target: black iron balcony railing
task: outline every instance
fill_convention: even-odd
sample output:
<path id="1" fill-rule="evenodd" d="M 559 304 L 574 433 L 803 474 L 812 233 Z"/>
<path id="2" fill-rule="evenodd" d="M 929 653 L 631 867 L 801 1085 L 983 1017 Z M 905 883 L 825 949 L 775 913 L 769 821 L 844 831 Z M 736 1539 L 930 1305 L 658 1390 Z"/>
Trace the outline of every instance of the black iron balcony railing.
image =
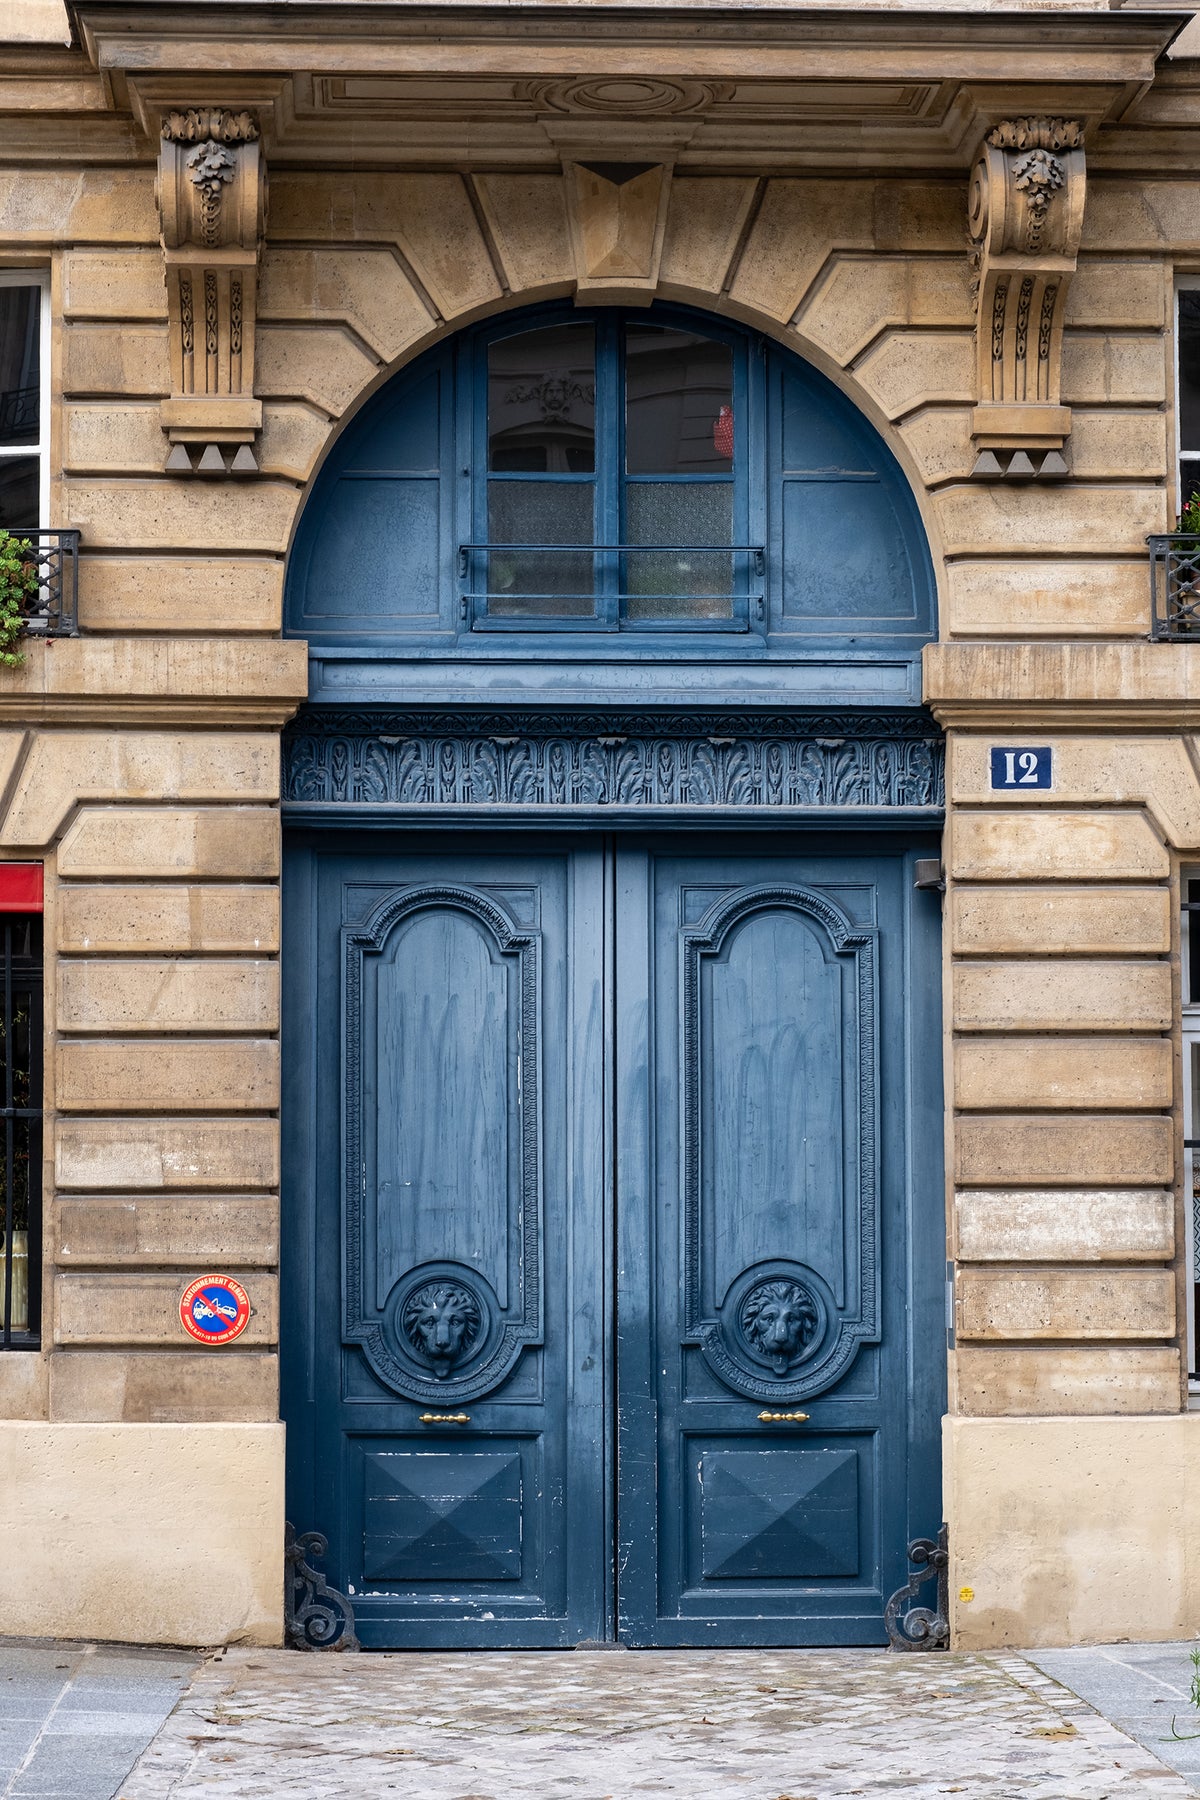
<path id="1" fill-rule="evenodd" d="M 554 631 L 645 631 L 681 626 L 700 631 L 744 631 L 763 618 L 764 551 L 760 545 L 596 545 L 504 544 L 492 542 L 459 546 L 460 612 L 472 630 L 528 630 L 539 626 Z"/>
<path id="2" fill-rule="evenodd" d="M 80 533 L 76 530 L 14 530 L 12 534 L 20 543 L 29 545 L 27 560 L 35 569 L 38 583 L 37 592 L 30 599 L 26 630 L 31 634 L 52 637 L 75 636 L 78 632 L 78 553 Z"/>
<path id="3" fill-rule="evenodd" d="M 1200 640 L 1200 535 L 1177 533 L 1172 535 L 1151 536 L 1148 540 L 1151 556 L 1152 638 L 1156 640 L 1181 641 Z"/>

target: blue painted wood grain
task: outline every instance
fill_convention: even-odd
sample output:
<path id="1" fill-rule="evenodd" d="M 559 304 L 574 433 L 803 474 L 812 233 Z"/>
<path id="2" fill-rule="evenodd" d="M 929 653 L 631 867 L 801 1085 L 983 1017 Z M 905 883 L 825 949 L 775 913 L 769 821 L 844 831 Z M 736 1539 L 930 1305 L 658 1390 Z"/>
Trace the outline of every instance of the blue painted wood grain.
<path id="1" fill-rule="evenodd" d="M 282 1345 L 292 1514 L 329 1535 L 331 1577 L 353 1596 L 362 1641 L 380 1647 L 560 1646 L 617 1632 L 633 1645 L 880 1643 L 883 1601 L 905 1576 L 905 1543 L 938 1519 L 938 1423 L 943 1404 L 936 904 L 912 888 L 914 856 L 932 847 L 909 836 L 844 839 L 797 834 L 417 834 L 367 841 L 331 832 L 294 840 L 286 862 L 285 1152 Z M 541 952 L 537 991 L 540 1334 L 460 1408 L 468 1422 L 435 1426 L 344 1327 L 345 1218 L 338 1202 L 348 1055 L 360 1057 L 364 1189 L 378 1196 L 358 1222 L 372 1240 L 368 1294 L 385 1332 L 399 1330 L 387 1298 L 423 1267 L 458 1266 L 488 1285 L 501 1312 L 520 1310 L 523 1186 L 512 1177 L 529 1015 L 513 997 L 514 971 L 534 932 Z M 706 1192 L 700 1248 L 704 1305 L 732 1331 L 746 1270 L 801 1269 L 823 1298 L 825 1332 L 861 1301 L 865 1275 L 860 1231 L 863 1071 L 878 1070 L 881 1331 L 854 1342 L 852 1357 L 804 1402 L 807 1425 L 760 1423 L 763 1403 L 728 1382 L 686 1325 L 684 1204 L 688 1130 L 696 1130 Z M 686 944 L 716 915 L 732 921 L 704 955 L 699 1035 L 685 1019 Z M 374 997 L 355 1012 L 344 1005 L 348 945 L 373 969 Z M 693 1124 L 683 1103 L 691 1053 L 703 1063 Z M 861 982 L 863 945 L 878 949 L 878 987 Z M 509 949 L 485 922 L 510 920 Z"/>

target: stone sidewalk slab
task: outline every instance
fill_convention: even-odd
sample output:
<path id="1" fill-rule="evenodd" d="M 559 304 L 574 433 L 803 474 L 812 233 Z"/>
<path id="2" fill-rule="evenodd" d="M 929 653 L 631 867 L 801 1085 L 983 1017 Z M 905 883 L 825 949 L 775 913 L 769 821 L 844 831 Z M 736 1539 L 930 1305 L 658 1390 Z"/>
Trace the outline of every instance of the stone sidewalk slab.
<path id="1" fill-rule="evenodd" d="M 1194 1641 L 1153 1644 L 1125 1644 L 1026 1653 L 1027 1659 L 1080 1697 L 1200 1789 L 1200 1714 L 1189 1700 L 1194 1671 L 1190 1654 L 1199 1647 Z"/>
<path id="2" fill-rule="evenodd" d="M 211 1658 L 118 1794 L 121 1800 L 482 1800 L 839 1800 L 851 1796 L 969 1796 L 971 1800 L 1184 1800 L 1198 1791 L 1059 1683 L 1017 1655 L 899 1655 L 873 1651 L 609 1651 L 328 1655 L 232 1649 Z"/>
<path id="3" fill-rule="evenodd" d="M 0 1643 L 0 1800 L 109 1800 L 180 1698 L 197 1667 L 199 1654 L 88 1644 L 9 1640 Z"/>

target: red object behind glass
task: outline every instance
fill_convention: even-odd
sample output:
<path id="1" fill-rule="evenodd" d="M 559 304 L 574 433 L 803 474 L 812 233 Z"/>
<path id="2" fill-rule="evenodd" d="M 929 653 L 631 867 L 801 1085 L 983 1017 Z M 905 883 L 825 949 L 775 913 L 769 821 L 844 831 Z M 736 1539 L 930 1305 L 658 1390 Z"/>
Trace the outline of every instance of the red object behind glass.
<path id="1" fill-rule="evenodd" d="M 733 414 L 731 404 L 722 404 L 713 426 L 713 437 L 714 447 L 718 455 L 726 459 L 733 460 Z"/>

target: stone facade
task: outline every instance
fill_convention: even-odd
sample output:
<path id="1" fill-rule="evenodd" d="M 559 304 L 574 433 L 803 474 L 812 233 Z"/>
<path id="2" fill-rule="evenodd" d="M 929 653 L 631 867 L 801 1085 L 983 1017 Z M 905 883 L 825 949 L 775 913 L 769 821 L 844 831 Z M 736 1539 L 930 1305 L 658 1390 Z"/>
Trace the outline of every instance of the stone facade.
<path id="1" fill-rule="evenodd" d="M 279 1641 L 283 1489 L 277 1420 L 279 730 L 308 691 L 304 645 L 280 637 L 283 561 L 308 484 L 341 423 L 399 366 L 465 322 L 544 298 L 674 299 L 747 322 L 795 349 L 835 381 L 883 433 L 917 493 L 938 575 L 941 629 L 924 662 L 925 700 L 949 734 L 945 960 L 949 1243 L 957 1268 L 946 1465 L 957 1642 L 966 1647 L 1196 1632 L 1200 1421 L 1186 1411 L 1177 872 L 1200 853 L 1200 672 L 1192 646 L 1151 643 L 1146 537 L 1175 521 L 1172 300 L 1175 276 L 1200 271 L 1200 61 L 1165 54 L 1178 21 L 1075 5 L 977 17 L 798 9 L 788 28 L 749 7 L 738 30 L 613 27 L 603 7 L 578 6 L 570 38 L 533 4 L 526 38 L 453 17 L 441 35 L 367 13 L 317 25 L 266 4 L 237 12 L 77 0 L 74 44 L 8 44 L 0 73 L 0 265 L 50 270 L 52 320 L 51 523 L 81 530 L 80 638 L 30 646 L 23 670 L 0 673 L 0 856 L 46 861 L 48 1134 L 44 1351 L 0 1357 L 0 1454 L 10 1552 L 0 1592 L 0 1630 L 142 1639 Z M 228 139 L 248 212 L 221 240 L 223 278 L 244 283 L 246 371 L 230 377 L 228 290 L 223 289 L 221 378 L 206 394 L 184 380 L 180 280 L 214 260 L 202 224 L 165 220 L 163 188 L 187 134 L 163 135 L 163 120 L 193 108 L 254 115 L 256 135 Z M 1032 146 L 1068 162 L 1037 242 L 968 234 L 971 172 L 982 149 L 993 220 L 1017 165 L 1006 127 L 1068 117 L 1078 128 Z M 998 266 L 1045 308 L 1045 391 L 983 390 Z M 181 1339 L 180 1288 L 217 1262 L 254 1292 L 255 1317 L 237 1347 L 214 1356 Z M 1056 787 L 1001 801 L 987 787 L 987 749 L 1014 734 L 1055 748 Z M 230 1605 L 198 1609 L 145 1552 L 167 1520 L 175 1571 L 221 1562 Z M 647 163 L 649 174 L 617 188 L 584 166 L 599 153 Z M 1108 1562 L 1133 1510 L 1144 1547 L 1115 1582 Z M 226 1469 L 219 1520 L 196 1472 Z M 265 208 L 241 159 L 252 150 L 270 173 Z M 98 1558 L 83 1589 L 66 1574 L 88 1545 Z M 1175 1561 L 1162 1582 L 1143 1580 L 1169 1538 Z M 96 1508 L 125 1523 L 94 1542 Z"/>

